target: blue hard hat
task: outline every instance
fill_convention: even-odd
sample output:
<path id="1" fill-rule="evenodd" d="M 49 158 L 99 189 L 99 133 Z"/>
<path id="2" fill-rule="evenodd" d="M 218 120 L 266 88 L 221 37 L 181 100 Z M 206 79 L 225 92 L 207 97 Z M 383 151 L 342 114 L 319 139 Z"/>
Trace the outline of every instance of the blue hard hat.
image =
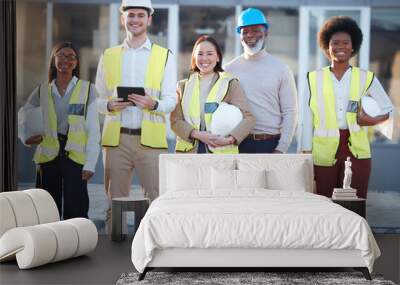
<path id="1" fill-rule="evenodd" d="M 238 18 L 238 24 L 236 29 L 237 33 L 240 33 L 241 28 L 248 26 L 257 25 L 264 25 L 267 30 L 269 27 L 269 25 L 263 13 L 263 12 L 258 9 L 254 8 L 249 8 L 243 11 L 242 11 Z"/>

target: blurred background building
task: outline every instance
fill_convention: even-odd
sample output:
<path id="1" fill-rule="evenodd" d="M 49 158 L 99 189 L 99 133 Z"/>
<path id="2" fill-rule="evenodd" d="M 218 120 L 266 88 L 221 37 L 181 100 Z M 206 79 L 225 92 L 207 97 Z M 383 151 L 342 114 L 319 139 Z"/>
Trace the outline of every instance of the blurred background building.
<path id="1" fill-rule="evenodd" d="M 295 75 L 300 99 L 305 88 L 307 71 L 327 65 L 326 59 L 318 47 L 316 33 L 327 18 L 336 15 L 345 15 L 353 17 L 359 24 L 364 34 L 364 41 L 359 54 L 354 60 L 355 65 L 374 71 L 395 105 L 396 113 L 400 113 L 400 0 L 281 0 L 228 0 L 224 1 L 208 0 L 153 0 L 155 12 L 150 32 L 152 41 L 168 47 L 177 55 L 178 63 L 175 78 L 180 79 L 188 75 L 191 52 L 195 39 L 202 34 L 212 34 L 219 42 L 223 50 L 225 63 L 242 52 L 239 37 L 235 32 L 236 19 L 240 12 L 248 7 L 256 7 L 264 11 L 271 26 L 266 45 L 267 50 L 289 65 Z M 17 0 L 17 78 L 18 108 L 22 105 L 35 87 L 46 80 L 47 62 L 53 44 L 60 41 L 71 41 L 81 50 L 81 78 L 94 81 L 99 58 L 105 48 L 118 44 L 123 40 L 124 31 L 120 23 L 119 0 Z M 390 142 L 377 133 L 373 134 L 373 171 L 369 187 L 378 193 L 392 191 L 400 193 L 400 177 L 397 169 L 400 158 L 400 119 L 396 116 L 394 139 Z M 33 151 L 19 143 L 19 180 L 21 185 L 32 185 L 35 177 L 35 167 L 32 161 Z M 102 184 L 102 165 L 100 156 L 95 177 L 90 182 Z M 296 141 L 290 149 L 294 152 Z"/>

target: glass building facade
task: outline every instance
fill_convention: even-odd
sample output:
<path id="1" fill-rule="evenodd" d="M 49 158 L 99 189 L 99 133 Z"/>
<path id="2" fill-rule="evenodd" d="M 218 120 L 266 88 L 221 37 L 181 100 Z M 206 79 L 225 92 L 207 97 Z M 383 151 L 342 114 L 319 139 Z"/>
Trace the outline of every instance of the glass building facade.
<path id="1" fill-rule="evenodd" d="M 369 207 L 372 226 L 384 229 L 400 228 L 400 215 L 386 219 L 377 217 L 388 207 L 394 207 L 400 214 L 400 178 L 395 169 L 400 160 L 400 90 L 400 2 L 387 0 L 377 1 L 339 1 L 344 6 L 338 6 L 338 1 L 265 1 L 230 0 L 226 1 L 192 0 L 153 0 L 155 12 L 150 30 L 150 40 L 168 47 L 177 55 L 178 63 L 175 77 L 179 80 L 188 76 L 192 47 L 198 36 L 205 34 L 213 35 L 222 47 L 225 63 L 242 52 L 239 36 L 235 31 L 236 19 L 240 12 L 247 7 L 256 7 L 264 11 L 271 26 L 266 43 L 266 49 L 286 63 L 292 70 L 296 79 L 300 98 L 306 82 L 305 72 L 327 64 L 326 60 L 317 45 L 316 34 L 323 22 L 332 15 L 347 15 L 352 17 L 358 22 L 364 33 L 364 42 L 359 55 L 354 60 L 355 64 L 373 71 L 380 80 L 395 106 L 395 131 L 393 140 L 387 140 L 378 133 L 373 134 L 373 172 L 370 182 Z M 80 73 L 82 78 L 94 82 L 98 61 L 104 49 L 117 44 L 123 40 L 125 33 L 120 23 L 119 1 L 111 0 L 48 0 L 17 0 L 17 82 L 18 108 L 22 105 L 35 87 L 46 80 L 48 60 L 52 45 L 60 41 L 71 41 L 79 48 L 81 56 L 80 61 Z M 28 187 L 34 184 L 35 174 L 35 166 L 32 162 L 33 150 L 19 143 L 19 181 L 21 187 Z M 95 185 L 102 185 L 102 161 L 100 156 L 96 170 L 96 176 L 90 181 Z"/>

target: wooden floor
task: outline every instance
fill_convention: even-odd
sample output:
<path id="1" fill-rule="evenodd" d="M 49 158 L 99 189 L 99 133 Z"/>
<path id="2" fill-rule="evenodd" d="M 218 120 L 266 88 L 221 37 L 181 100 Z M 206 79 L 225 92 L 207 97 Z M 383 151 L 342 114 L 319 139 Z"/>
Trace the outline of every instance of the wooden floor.
<path id="1" fill-rule="evenodd" d="M 118 243 L 112 242 L 108 236 L 104 235 L 100 235 L 98 244 L 96 250 L 86 256 L 83 256 L 27 270 L 19 270 L 16 262 L 0 263 L 0 285 L 31 284 L 115 284 L 122 273 L 134 271 L 130 256 L 132 237 L 128 238 L 123 242 Z"/>

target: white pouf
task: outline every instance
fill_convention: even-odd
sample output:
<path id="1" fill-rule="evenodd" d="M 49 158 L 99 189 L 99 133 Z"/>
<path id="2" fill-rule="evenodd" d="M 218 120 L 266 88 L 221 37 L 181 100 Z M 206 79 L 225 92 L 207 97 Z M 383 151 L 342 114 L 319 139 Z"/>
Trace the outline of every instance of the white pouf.
<path id="1" fill-rule="evenodd" d="M 55 203 L 51 196 L 47 191 L 40 189 L 31 189 L 31 190 L 8 192 L 0 193 L 0 262 L 16 259 L 20 269 L 26 269 L 86 254 L 95 249 L 98 241 L 98 233 L 96 227 L 93 222 L 88 219 L 82 218 L 76 218 L 63 221 L 59 221 L 59 214 Z"/>

